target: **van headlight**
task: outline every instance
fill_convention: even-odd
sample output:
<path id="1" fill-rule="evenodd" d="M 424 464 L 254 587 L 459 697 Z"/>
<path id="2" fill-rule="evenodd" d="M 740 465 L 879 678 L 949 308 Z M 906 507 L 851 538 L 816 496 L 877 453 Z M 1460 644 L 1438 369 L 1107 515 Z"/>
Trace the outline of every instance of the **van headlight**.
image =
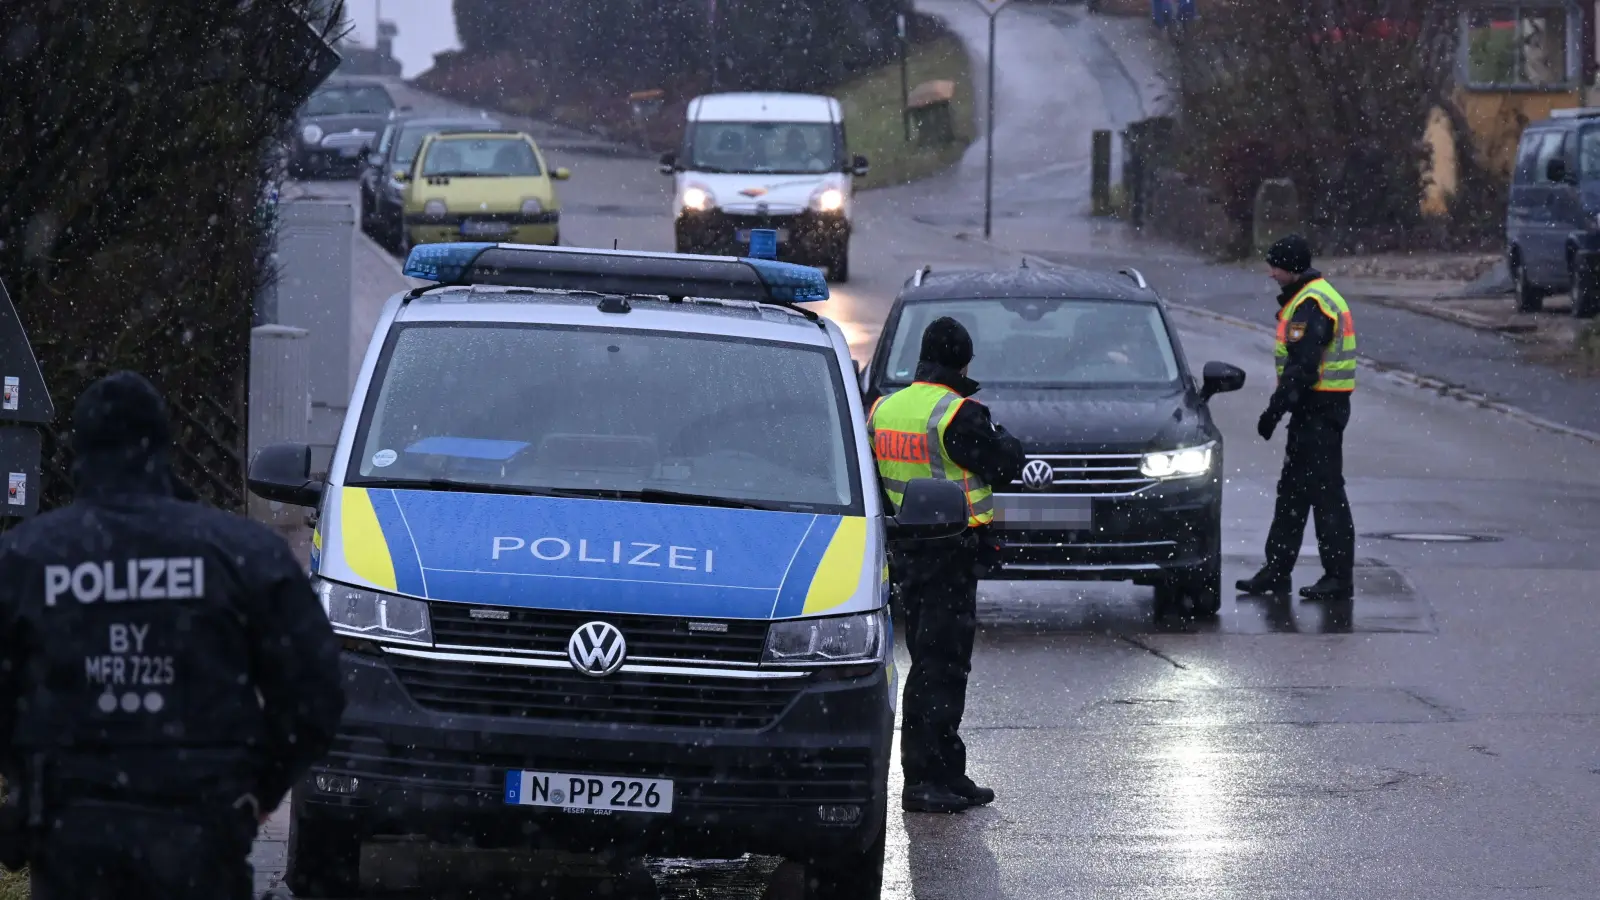
<path id="1" fill-rule="evenodd" d="M 311 145 L 315 145 L 323 138 L 324 134 L 323 130 L 318 126 L 314 124 L 307 124 L 301 131 L 301 137 L 304 144 Z"/>
<path id="2" fill-rule="evenodd" d="M 428 644 L 432 643 L 431 624 L 427 602 L 348 586 L 319 579 L 314 584 L 320 601 L 335 631 L 340 634 L 378 640 L 386 639 Z"/>
<path id="3" fill-rule="evenodd" d="M 1144 455 L 1140 468 L 1141 473 L 1147 477 L 1162 479 L 1194 477 L 1210 473 L 1212 465 L 1214 452 L 1214 442 L 1201 446 L 1149 453 Z"/>
<path id="4" fill-rule="evenodd" d="M 884 614 L 881 610 L 870 613 L 840 617 L 778 621 L 770 625 L 763 663 L 796 664 L 870 661 L 881 658 L 885 629 Z"/>
<path id="5" fill-rule="evenodd" d="M 698 212 L 704 211 L 712 207 L 712 197 L 708 191 L 700 187 L 690 186 L 683 191 L 681 199 L 681 205 L 684 210 Z"/>
<path id="6" fill-rule="evenodd" d="M 843 191 L 837 188 L 830 187 L 819 192 L 814 198 L 815 207 L 820 211 L 826 213 L 838 213 L 844 208 L 845 198 Z"/>

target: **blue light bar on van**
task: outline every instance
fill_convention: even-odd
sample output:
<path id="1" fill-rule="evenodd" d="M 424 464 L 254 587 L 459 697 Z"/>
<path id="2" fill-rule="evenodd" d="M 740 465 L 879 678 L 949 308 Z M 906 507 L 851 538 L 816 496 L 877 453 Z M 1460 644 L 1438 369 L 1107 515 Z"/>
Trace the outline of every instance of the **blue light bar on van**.
<path id="1" fill-rule="evenodd" d="M 447 243 L 416 246 L 404 266 L 405 275 L 446 285 L 491 285 L 629 295 L 738 300 L 784 304 L 825 302 L 831 294 L 821 270 L 774 260 L 510 244 L 474 243 Z"/>

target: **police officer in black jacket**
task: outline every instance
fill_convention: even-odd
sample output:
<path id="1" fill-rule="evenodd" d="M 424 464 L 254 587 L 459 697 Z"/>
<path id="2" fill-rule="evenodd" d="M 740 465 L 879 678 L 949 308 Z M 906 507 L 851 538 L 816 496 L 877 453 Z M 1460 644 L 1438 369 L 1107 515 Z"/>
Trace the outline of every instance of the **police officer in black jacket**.
<path id="1" fill-rule="evenodd" d="M 1345 300 L 1312 265 L 1311 245 L 1298 234 L 1275 241 L 1265 256 L 1271 275 L 1280 286 L 1276 353 L 1279 372 L 1276 388 L 1257 425 L 1261 438 L 1270 439 L 1280 419 L 1290 415 L 1284 464 L 1279 481 L 1274 515 L 1266 544 L 1266 563 L 1258 573 L 1237 583 L 1236 588 L 1246 594 L 1287 594 L 1291 589 L 1290 577 L 1300 550 L 1308 517 L 1314 514 L 1318 549 L 1325 575 L 1300 591 L 1305 599 L 1329 602 L 1352 601 L 1355 531 L 1343 474 L 1343 436 L 1351 416 L 1351 400 L 1356 378 L 1354 319 Z"/>
<path id="2" fill-rule="evenodd" d="M 253 888 L 247 856 L 258 828 L 309 766 L 327 751 L 344 706 L 336 639 L 301 567 L 282 538 L 244 518 L 174 498 L 168 463 L 169 433 L 165 403 L 146 379 L 119 372 L 93 384 L 82 396 L 74 412 L 76 502 L 25 523 L 0 538 L 0 767 L 16 814 L 7 865 L 29 864 L 34 900 L 141 897 L 181 900 L 247 900 Z"/>
<path id="3" fill-rule="evenodd" d="M 891 572 L 905 621 L 907 646 L 913 663 L 905 686 L 902 761 L 906 784 L 901 807 L 912 812 L 954 813 L 994 801 L 994 790 L 977 785 L 966 773 L 966 748 L 959 735 L 975 639 L 977 582 L 998 562 L 998 547 L 988 525 L 969 528 L 955 541 L 913 542 L 897 545 L 891 557 Z M 992 422 L 987 407 L 969 399 L 980 386 L 964 374 L 975 352 L 968 331 L 953 318 L 943 317 L 930 324 L 923 335 L 915 382 L 946 387 L 964 398 L 942 433 L 942 444 L 951 461 L 982 478 L 987 486 L 1002 486 L 1017 479 L 1026 460 L 1020 441 Z"/>

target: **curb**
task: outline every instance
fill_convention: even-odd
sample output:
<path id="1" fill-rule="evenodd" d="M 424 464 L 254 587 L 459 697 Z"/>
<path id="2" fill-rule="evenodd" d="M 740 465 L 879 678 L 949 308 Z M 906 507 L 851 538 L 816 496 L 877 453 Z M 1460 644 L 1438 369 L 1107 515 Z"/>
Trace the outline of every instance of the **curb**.
<path id="1" fill-rule="evenodd" d="M 1441 379 L 1412 372 L 1385 364 L 1367 357 L 1357 355 L 1361 364 L 1381 374 L 1393 382 L 1489 410 L 1538 429 L 1580 439 L 1595 444 L 1600 444 L 1600 433 L 1558 423 L 1516 406 L 1492 399 Z M 1198 307 L 1167 301 L 1170 308 L 1217 321 L 1269 336 L 1275 334 L 1272 330 L 1253 322 Z"/>
<path id="2" fill-rule="evenodd" d="M 1352 299 L 1390 308 L 1402 310 L 1452 323 L 1476 330 L 1496 334 L 1517 342 L 1528 342 L 1534 339 L 1532 334 L 1537 331 L 1537 325 L 1498 324 L 1478 314 L 1442 308 L 1428 302 L 1415 302 L 1392 297 L 1352 294 Z"/>

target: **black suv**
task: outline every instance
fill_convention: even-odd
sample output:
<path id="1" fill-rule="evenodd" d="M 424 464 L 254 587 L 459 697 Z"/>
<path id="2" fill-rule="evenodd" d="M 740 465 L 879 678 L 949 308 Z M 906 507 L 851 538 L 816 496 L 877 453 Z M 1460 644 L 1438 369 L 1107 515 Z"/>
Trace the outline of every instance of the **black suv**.
<path id="1" fill-rule="evenodd" d="M 1068 268 L 1024 267 L 1008 271 L 917 271 L 899 293 L 862 380 L 866 403 L 913 383 L 923 329 L 936 318 L 948 315 L 965 324 L 976 351 L 969 373 L 982 386 L 975 399 L 989 407 L 994 420 L 1022 440 L 1029 459 L 1018 482 L 995 487 L 996 528 L 1003 545 L 1002 579 L 1125 580 L 1156 587 L 1157 610 L 1209 616 L 1220 608 L 1223 439 L 1206 405 L 1211 396 L 1243 387 L 1245 372 L 1227 363 L 1208 362 L 1199 381 L 1192 376 L 1162 300 L 1134 269 L 1113 275 Z"/>

